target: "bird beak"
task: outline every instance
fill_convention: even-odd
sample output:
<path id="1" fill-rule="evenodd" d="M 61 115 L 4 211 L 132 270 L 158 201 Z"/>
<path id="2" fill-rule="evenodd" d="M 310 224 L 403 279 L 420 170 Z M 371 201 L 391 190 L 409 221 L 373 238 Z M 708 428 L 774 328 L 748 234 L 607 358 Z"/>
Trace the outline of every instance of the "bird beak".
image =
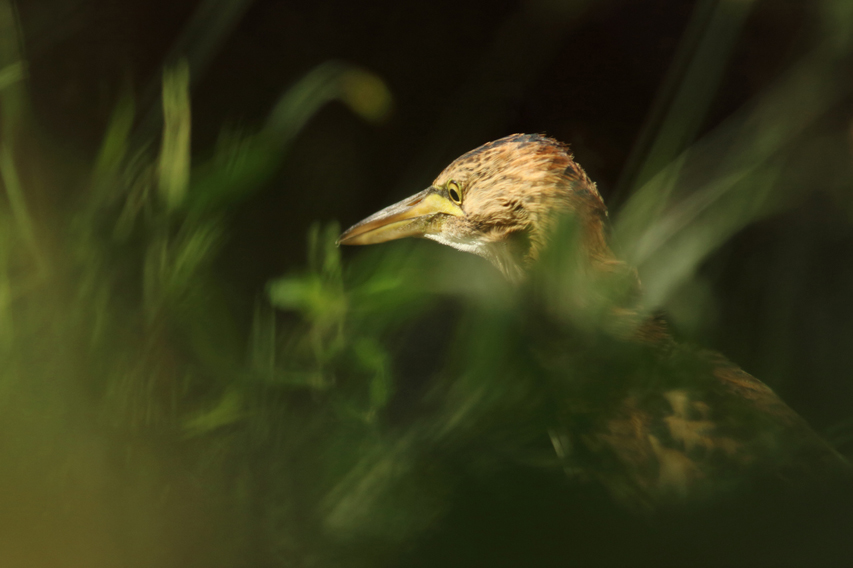
<path id="1" fill-rule="evenodd" d="M 434 186 L 403 200 L 380 211 L 351 227 L 339 237 L 337 244 L 350 245 L 361 245 L 374 244 L 406 237 L 420 237 L 439 232 L 448 215 L 455 216 L 464 216 L 462 209 L 440 193 Z"/>

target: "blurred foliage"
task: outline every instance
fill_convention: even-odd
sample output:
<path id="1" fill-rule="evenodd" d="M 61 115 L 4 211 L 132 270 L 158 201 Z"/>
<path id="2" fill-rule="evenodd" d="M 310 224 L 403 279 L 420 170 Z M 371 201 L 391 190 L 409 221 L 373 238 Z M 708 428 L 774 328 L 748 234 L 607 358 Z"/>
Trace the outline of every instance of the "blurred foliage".
<path id="1" fill-rule="evenodd" d="M 80 198 L 48 230 L 29 209 L 24 170 L 51 158 L 28 153 L 29 111 L 11 6 L 1 3 L 5 43 L 2 77 L 3 135 L 0 156 L 4 200 L 0 206 L 0 298 L 3 369 L 0 378 L 4 430 L 24 432 L 19 438 L 2 437 L 0 480 L 24 496 L 18 505 L 9 505 L 0 519 L 3 562 L 54 564 L 53 552 L 40 550 L 25 518 L 48 506 L 58 555 L 68 555 L 64 539 L 89 547 L 95 543 L 86 532 L 113 525 L 99 549 L 62 561 L 61 565 L 169 565 L 183 554 L 204 554 L 180 565 L 222 566 L 301 562 L 327 555 L 321 511 L 326 510 L 332 525 L 341 525 L 357 504 L 343 494 L 322 506 L 326 494 L 346 481 L 357 448 L 385 448 L 375 424 L 393 394 L 388 355 L 379 338 L 385 330 L 367 321 L 371 306 L 409 310 L 424 305 L 414 288 L 398 287 L 400 276 L 369 279 L 345 296 L 338 252 L 328 230 L 312 233 L 310 272 L 271 284 L 273 304 L 302 315 L 279 330 L 269 303 L 260 300 L 250 339 L 233 322 L 211 266 L 223 242 L 222 221 L 228 205 L 260 187 L 276 169 L 296 135 L 325 103 L 340 99 L 366 120 L 381 120 L 390 110 L 390 94 L 381 79 L 341 62 L 322 65 L 283 95 L 261 132 L 227 135 L 211 157 L 191 165 L 190 67 L 181 60 L 165 70 L 162 84 L 163 126 L 159 151 L 132 142 L 136 106 L 129 94 L 120 99 Z M 367 308 L 357 341 L 344 336 L 344 322 L 351 319 L 348 296 Z M 210 539 L 221 532 L 229 536 L 211 547 Z M 305 487 L 295 500 L 289 487 Z"/>
<path id="2" fill-rule="evenodd" d="M 341 100 L 365 120 L 383 121 L 391 111 L 391 96 L 387 88 L 380 79 L 366 71 L 338 62 L 328 62 L 316 68 L 284 94 L 270 113 L 264 126 L 260 131 L 248 136 L 224 132 L 212 158 L 196 172 L 196 180 L 190 190 L 190 200 L 204 206 L 222 207 L 238 199 L 244 199 L 268 181 L 279 164 L 279 159 L 312 116 L 324 105 L 333 100 Z"/>
<path id="3" fill-rule="evenodd" d="M 257 303 L 249 332 L 237 325 L 212 267 L 225 239 L 229 207 L 267 184 L 302 130 L 323 105 L 337 99 L 367 121 L 382 121 L 392 110 L 392 97 L 384 82 L 370 72 L 336 61 L 314 68 L 279 98 L 262 127 L 255 132 L 224 132 L 215 150 L 190 151 L 192 64 L 175 57 L 162 75 L 162 142 L 135 143 L 136 103 L 128 93 L 118 102 L 98 154 L 75 202 L 50 215 L 30 210 L 29 171 L 50 167 L 49 158 L 31 152 L 25 72 L 10 3 L 0 2 L 2 137 L 0 146 L 0 429 L 0 551 L 9 565 L 128 566 L 310 566 L 449 565 L 443 554 L 458 554 L 456 564 L 481 565 L 474 536 L 489 535 L 487 562 L 509 564 L 521 554 L 548 555 L 575 564 L 618 562 L 639 549 L 650 528 L 617 511 L 590 486 L 566 487 L 579 468 L 560 452 L 562 427 L 592 428 L 597 415 L 626 389 L 649 383 L 651 352 L 623 344 L 605 313 L 633 293 L 632 273 L 605 286 L 577 268 L 574 227 L 569 222 L 527 286 L 514 290 L 479 259 L 406 243 L 363 251 L 344 265 L 335 243 L 339 226 L 314 224 L 307 238 L 308 266 L 273 280 Z M 774 196 L 792 142 L 847 91 L 837 80 L 839 59 L 848 54 L 849 11 L 839 2 L 824 2 L 833 34 L 762 98 L 699 143 L 693 139 L 711 100 L 694 94 L 710 91 L 751 2 L 704 3 L 715 14 L 673 89 L 680 90 L 660 131 L 650 137 L 639 187 L 615 219 L 615 239 L 643 273 L 649 311 L 671 304 L 675 291 L 691 284 L 702 261 L 737 231 L 786 204 Z M 536 534 L 507 534 L 505 522 L 551 504 L 579 514 L 531 525 L 551 544 L 535 551 Z M 611 529 L 626 539 L 627 553 L 585 538 Z M 406 395 L 412 366 L 427 378 L 414 395 Z M 690 369 L 671 369 L 654 380 L 685 381 Z M 504 558 L 495 540 L 511 541 L 512 553 Z M 839 443 L 850 441 L 847 423 L 836 430 Z M 408 362 L 403 343 L 418 351 Z"/>

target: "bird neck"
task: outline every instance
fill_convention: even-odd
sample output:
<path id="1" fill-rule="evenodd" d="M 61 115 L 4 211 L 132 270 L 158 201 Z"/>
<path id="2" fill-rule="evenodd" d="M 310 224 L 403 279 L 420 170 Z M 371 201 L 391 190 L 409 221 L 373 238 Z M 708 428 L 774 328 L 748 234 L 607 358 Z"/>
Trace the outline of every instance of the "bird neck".
<path id="1" fill-rule="evenodd" d="M 488 259 L 512 284 L 521 285 L 533 275 L 536 281 L 544 277 L 546 295 L 554 298 L 553 293 L 563 297 L 563 308 L 576 309 L 599 315 L 601 325 L 615 335 L 626 340 L 664 347 L 670 344 L 671 338 L 666 321 L 662 315 L 648 312 L 642 304 L 641 284 L 636 269 L 617 257 L 609 246 L 607 235 L 607 213 L 600 198 L 594 190 L 577 198 L 577 192 L 573 192 L 574 199 L 568 207 L 563 202 L 562 215 L 557 207 L 555 215 L 540 218 L 532 230 L 482 248 L 478 253 Z M 540 289 L 538 282 L 533 288 Z"/>
<path id="2" fill-rule="evenodd" d="M 486 259 L 501 272 L 506 279 L 514 285 L 520 285 L 526 278 L 533 262 L 529 255 L 530 248 L 524 243 L 518 242 L 524 238 L 520 237 L 483 245 L 475 252 Z"/>

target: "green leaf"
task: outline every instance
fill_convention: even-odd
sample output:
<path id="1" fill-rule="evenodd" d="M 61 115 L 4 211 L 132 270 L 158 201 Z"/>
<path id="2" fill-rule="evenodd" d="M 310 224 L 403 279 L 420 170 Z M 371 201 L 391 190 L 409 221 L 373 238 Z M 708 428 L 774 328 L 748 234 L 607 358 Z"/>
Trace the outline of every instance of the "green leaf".
<path id="1" fill-rule="evenodd" d="M 159 190 L 168 210 L 173 210 L 183 203 L 188 188 L 190 176 L 190 146 L 191 122 L 189 88 L 189 67 L 186 61 L 181 61 L 175 67 L 164 71 L 163 86 L 163 97 L 164 126 L 159 163 Z"/>
<path id="2" fill-rule="evenodd" d="M 199 436 L 222 427 L 228 426 L 244 418 L 244 403 L 243 396 L 234 389 L 223 394 L 214 406 L 206 410 L 200 412 L 186 420 L 184 428 L 189 436 Z"/>

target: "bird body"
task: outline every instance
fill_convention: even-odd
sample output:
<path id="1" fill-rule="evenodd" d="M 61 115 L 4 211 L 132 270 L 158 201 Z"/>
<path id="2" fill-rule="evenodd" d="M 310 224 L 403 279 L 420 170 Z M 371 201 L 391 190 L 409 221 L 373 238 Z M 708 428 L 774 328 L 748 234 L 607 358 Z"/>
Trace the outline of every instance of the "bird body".
<path id="1" fill-rule="evenodd" d="M 617 499 L 642 508 L 654 508 L 665 502 L 705 495 L 753 478 L 773 479 L 815 478 L 830 472 L 849 472 L 849 465 L 768 387 L 717 353 L 685 347 L 674 341 L 662 317 L 646 313 L 641 307 L 640 284 L 635 271 L 613 255 L 606 238 L 607 210 L 599 192 L 564 144 L 540 135 L 515 134 L 486 144 L 459 157 L 440 173 L 429 188 L 365 219 L 340 235 L 339 244 L 371 244 L 409 236 L 425 238 L 486 258 L 512 282 L 522 283 L 535 268 L 564 216 L 576 223 L 581 271 L 591 276 L 594 285 L 585 292 L 594 293 L 599 283 L 621 278 L 628 288 L 611 303 L 604 318 L 614 340 L 642 351 L 651 364 L 626 370 L 624 384 L 613 386 L 614 400 L 603 407 L 588 404 L 582 393 L 569 396 L 561 427 L 550 431 L 553 448 L 569 470 L 601 481 Z"/>

